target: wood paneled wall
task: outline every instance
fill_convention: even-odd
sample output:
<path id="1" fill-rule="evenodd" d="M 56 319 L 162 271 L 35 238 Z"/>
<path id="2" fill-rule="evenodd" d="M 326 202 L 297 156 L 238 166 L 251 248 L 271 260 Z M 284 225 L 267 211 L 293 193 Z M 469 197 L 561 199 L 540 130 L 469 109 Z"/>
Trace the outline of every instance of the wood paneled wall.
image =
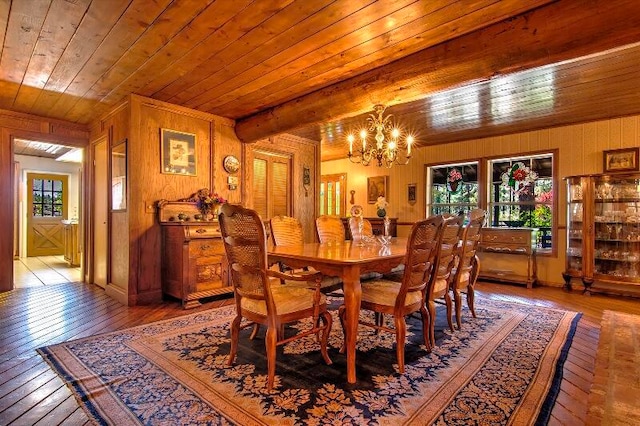
<path id="1" fill-rule="evenodd" d="M 283 134 L 246 145 L 246 157 L 242 167 L 246 171 L 247 205 L 252 207 L 253 157 L 253 150 L 260 150 L 278 153 L 292 154 L 292 187 L 293 195 L 292 204 L 293 216 L 299 219 L 302 225 L 305 241 L 311 242 L 316 240 L 315 219 L 317 212 L 317 192 L 319 185 L 319 147 L 317 142 L 289 134 Z M 303 184 L 303 167 L 310 167 L 311 182 L 307 191 Z"/>
<path id="2" fill-rule="evenodd" d="M 390 169 L 373 166 L 365 167 L 350 163 L 348 159 L 323 162 L 321 166 L 321 174 L 347 173 L 348 190 L 356 190 L 355 202 L 364 206 L 366 216 L 375 215 L 375 207 L 366 203 L 366 178 L 370 176 L 389 175 L 389 214 L 404 223 L 415 221 L 425 216 L 425 166 L 459 161 L 476 160 L 485 157 L 558 149 L 559 180 L 558 203 L 559 207 L 558 218 L 561 229 L 557 237 L 558 253 L 556 257 L 538 256 L 538 277 L 544 284 L 563 285 L 561 274 L 565 266 L 566 230 L 566 190 L 562 178 L 567 176 L 602 172 L 602 150 L 640 146 L 640 115 L 636 115 L 575 125 L 550 128 L 529 132 L 452 143 L 416 149 L 409 166 L 395 166 Z M 411 207 L 407 201 L 407 187 L 408 183 L 417 183 L 417 202 Z M 408 226 L 399 227 L 399 235 L 408 232 Z"/>
<path id="3" fill-rule="evenodd" d="M 13 180 L 14 167 L 13 162 L 13 139 L 20 138 L 49 142 L 84 148 L 88 143 L 89 132 L 86 126 L 19 113 L 4 110 L 0 110 L 0 200 L 9 200 L 9 202 L 0 203 L 0 228 L 9 231 L 1 233 L 0 238 L 0 291 L 7 291 L 13 289 L 13 225 L 14 213 Z"/>
<path id="4" fill-rule="evenodd" d="M 241 156 L 243 146 L 235 137 L 232 120 L 135 95 L 131 95 L 125 105 L 117 108 L 92 126 L 92 141 L 107 135 L 111 145 L 127 137 L 128 187 L 128 204 L 126 212 L 111 212 L 110 227 L 111 242 L 108 293 L 129 305 L 148 304 L 160 301 L 162 294 L 160 261 L 162 246 L 161 228 L 157 221 L 155 205 L 159 199 L 175 200 L 188 197 L 202 187 L 216 191 L 232 202 L 241 202 L 242 178 L 238 190 L 229 192 L 226 182 L 226 175 L 222 168 L 222 157 L 232 153 Z M 196 135 L 196 176 L 189 176 L 161 173 L 161 132 L 163 128 Z"/>

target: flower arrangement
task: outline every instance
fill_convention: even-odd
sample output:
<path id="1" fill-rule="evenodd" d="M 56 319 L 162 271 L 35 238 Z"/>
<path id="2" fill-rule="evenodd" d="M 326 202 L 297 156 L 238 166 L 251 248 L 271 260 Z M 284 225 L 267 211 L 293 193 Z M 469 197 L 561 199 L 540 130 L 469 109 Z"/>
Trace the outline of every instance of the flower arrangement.
<path id="1" fill-rule="evenodd" d="M 508 171 L 502 174 L 502 185 L 510 188 L 514 193 L 518 195 L 525 192 L 528 189 L 529 185 L 537 179 L 537 173 L 533 171 L 522 162 L 515 162 Z"/>
<path id="2" fill-rule="evenodd" d="M 210 192 L 207 188 L 203 188 L 196 193 L 196 205 L 203 215 L 208 215 L 212 213 L 218 206 L 227 202 L 227 200 L 215 192 Z"/>
<path id="3" fill-rule="evenodd" d="M 449 172 L 447 176 L 447 187 L 450 192 L 456 192 L 463 187 L 458 184 L 462 181 L 462 175 L 460 171 L 456 168 L 452 168 Z"/>
<path id="4" fill-rule="evenodd" d="M 387 208 L 389 204 L 386 200 L 384 196 L 379 196 L 376 201 L 374 205 L 376 206 L 377 210 L 377 215 L 380 217 L 385 217 L 386 215 L 386 208 Z"/>

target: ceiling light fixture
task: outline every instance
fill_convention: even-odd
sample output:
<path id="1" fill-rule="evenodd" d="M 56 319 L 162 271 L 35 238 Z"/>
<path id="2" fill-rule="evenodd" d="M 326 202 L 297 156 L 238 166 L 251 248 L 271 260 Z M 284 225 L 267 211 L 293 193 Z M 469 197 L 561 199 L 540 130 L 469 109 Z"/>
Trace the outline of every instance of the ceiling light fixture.
<path id="1" fill-rule="evenodd" d="M 356 163 L 360 163 L 367 166 L 375 159 L 378 166 L 385 166 L 390 169 L 394 164 L 403 165 L 407 165 L 411 156 L 411 147 L 414 142 L 413 136 L 408 135 L 401 141 L 402 132 L 391 122 L 392 115 L 383 116 L 386 106 L 379 104 L 374 106 L 374 113 L 368 115 L 366 126 L 358 133 L 361 141 L 361 147 L 357 147 L 354 154 L 354 144 L 356 137 L 352 134 L 348 134 L 349 150 L 348 157 L 351 162 Z M 375 133 L 375 143 L 367 143 L 369 132 Z M 405 160 L 399 160 L 402 156 Z"/>

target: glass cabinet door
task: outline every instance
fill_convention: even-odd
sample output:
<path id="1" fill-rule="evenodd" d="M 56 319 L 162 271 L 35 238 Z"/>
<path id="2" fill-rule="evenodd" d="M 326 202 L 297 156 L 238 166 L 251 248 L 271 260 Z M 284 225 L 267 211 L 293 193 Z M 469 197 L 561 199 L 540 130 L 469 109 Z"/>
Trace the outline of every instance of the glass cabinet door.
<path id="1" fill-rule="evenodd" d="M 620 281 L 635 282 L 639 281 L 640 269 L 640 180 L 637 175 L 608 175 L 594 178 L 593 192 L 594 202 L 594 277 L 602 279 Z"/>
<path id="2" fill-rule="evenodd" d="M 567 273 L 573 276 L 583 276 L 583 237 L 584 217 L 584 210 L 583 197 L 586 182 L 581 178 L 577 177 L 567 179 L 567 185 L 568 203 L 567 212 L 568 216 L 567 221 Z"/>

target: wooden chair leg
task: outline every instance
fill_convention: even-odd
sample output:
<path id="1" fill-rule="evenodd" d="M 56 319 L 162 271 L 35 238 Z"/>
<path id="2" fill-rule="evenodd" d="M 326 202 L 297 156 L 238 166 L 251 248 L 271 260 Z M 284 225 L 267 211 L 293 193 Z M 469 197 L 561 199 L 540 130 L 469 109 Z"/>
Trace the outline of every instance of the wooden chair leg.
<path id="1" fill-rule="evenodd" d="M 398 366 L 399 373 L 402 374 L 404 373 L 405 360 L 404 359 L 405 350 L 406 328 L 406 322 L 404 316 L 398 317 L 394 316 L 395 327 L 396 333 L 396 350 Z"/>
<path id="2" fill-rule="evenodd" d="M 429 354 L 431 352 L 432 348 L 429 336 L 430 324 L 431 322 L 429 313 L 424 304 L 420 310 L 422 318 L 423 338 L 426 349 Z"/>
<path id="3" fill-rule="evenodd" d="M 435 322 L 436 316 L 435 301 L 430 300 L 427 302 L 427 306 L 429 315 L 430 324 L 429 325 L 429 340 L 431 348 L 435 348 Z"/>
<path id="4" fill-rule="evenodd" d="M 266 333 L 265 342 L 267 358 L 267 367 L 268 371 L 267 386 L 267 391 L 270 392 L 273 388 L 275 377 L 276 357 L 277 335 L 278 332 L 276 327 L 268 326 Z"/>
<path id="5" fill-rule="evenodd" d="M 251 340 L 253 340 L 256 336 L 259 331 L 260 327 L 260 324 L 256 323 L 254 323 L 252 332 L 249 338 Z"/>
<path id="6" fill-rule="evenodd" d="M 453 332 L 454 330 L 452 319 L 453 312 L 452 305 L 452 300 L 449 292 L 447 290 L 444 295 L 446 306 L 446 311 L 448 324 L 451 331 Z"/>
<path id="7" fill-rule="evenodd" d="M 467 286 L 467 296 L 466 294 L 467 300 L 467 304 L 471 313 L 473 318 L 476 318 L 476 315 L 474 303 L 474 286 L 470 284 L 470 285 Z"/>
<path id="8" fill-rule="evenodd" d="M 232 365 L 235 359 L 237 352 L 239 336 L 240 326 L 242 316 L 237 315 L 232 322 L 230 328 L 230 335 L 231 341 L 229 357 L 227 364 Z"/>
<path id="9" fill-rule="evenodd" d="M 457 286 L 453 288 L 455 311 L 456 324 L 459 331 L 461 328 L 461 308 L 462 304 L 461 297 L 461 293 Z"/>
<path id="10" fill-rule="evenodd" d="M 320 341 L 321 353 L 326 364 L 331 366 L 332 362 L 329 356 L 327 351 L 328 339 L 331 331 L 332 323 L 332 315 L 328 312 L 323 312 L 320 317 L 324 325 L 323 327 L 321 340 Z"/>

